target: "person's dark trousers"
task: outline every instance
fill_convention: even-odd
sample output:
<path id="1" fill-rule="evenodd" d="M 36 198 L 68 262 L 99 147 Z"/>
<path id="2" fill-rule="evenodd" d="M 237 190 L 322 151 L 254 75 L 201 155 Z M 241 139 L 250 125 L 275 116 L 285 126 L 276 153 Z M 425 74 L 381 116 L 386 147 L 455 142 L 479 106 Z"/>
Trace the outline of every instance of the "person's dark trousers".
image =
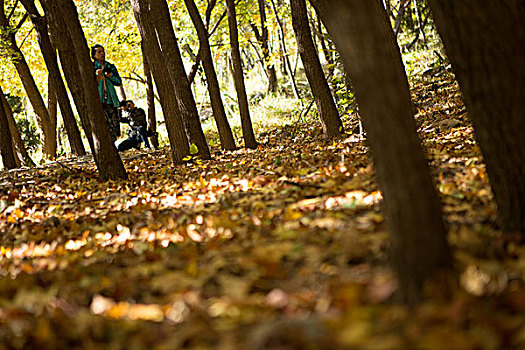
<path id="1" fill-rule="evenodd" d="M 145 142 L 144 143 L 147 148 L 151 148 L 148 138 L 148 132 L 146 128 L 147 127 L 141 126 L 138 129 L 138 135 L 140 139 L 141 142 Z"/>
<path id="2" fill-rule="evenodd" d="M 128 150 L 132 148 L 136 148 L 138 149 L 140 148 L 140 144 L 142 141 L 140 133 L 137 134 L 137 135 L 129 137 L 120 143 L 117 147 L 118 151 L 124 151 Z"/>
<path id="3" fill-rule="evenodd" d="M 111 138 L 113 142 L 117 140 L 121 133 L 120 132 L 120 124 L 119 122 L 120 118 L 118 114 L 118 109 L 112 105 L 103 103 L 103 106 L 106 122 L 108 126 Z"/>

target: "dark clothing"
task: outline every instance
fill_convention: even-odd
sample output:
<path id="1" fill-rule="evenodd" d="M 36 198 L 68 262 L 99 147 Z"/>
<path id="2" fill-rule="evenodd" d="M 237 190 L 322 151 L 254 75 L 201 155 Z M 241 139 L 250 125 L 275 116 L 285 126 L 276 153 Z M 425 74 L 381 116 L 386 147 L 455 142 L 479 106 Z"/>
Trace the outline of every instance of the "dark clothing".
<path id="1" fill-rule="evenodd" d="M 128 150 L 132 148 L 140 149 L 140 145 L 143 141 L 147 148 L 150 148 L 150 144 L 147 136 L 152 136 L 151 132 L 147 131 L 147 124 L 146 115 L 143 109 L 135 107 L 134 109 L 128 112 L 128 117 L 122 117 L 121 122 L 125 123 L 129 123 L 130 129 L 128 132 L 128 138 L 120 143 L 117 147 L 119 151 L 123 151 Z"/>
<path id="2" fill-rule="evenodd" d="M 119 121 L 120 119 L 119 114 L 117 108 L 110 104 L 103 104 L 104 113 L 105 117 L 109 130 L 111 138 L 114 143 L 121 134 L 120 129 L 120 125 Z"/>

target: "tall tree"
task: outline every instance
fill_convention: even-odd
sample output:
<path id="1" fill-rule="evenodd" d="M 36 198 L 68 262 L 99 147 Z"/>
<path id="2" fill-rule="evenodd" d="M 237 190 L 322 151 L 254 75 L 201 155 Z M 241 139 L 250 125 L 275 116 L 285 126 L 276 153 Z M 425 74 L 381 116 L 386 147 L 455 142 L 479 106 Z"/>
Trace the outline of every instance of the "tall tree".
<path id="1" fill-rule="evenodd" d="M 92 151 L 95 146 L 92 134 L 88 111 L 83 88 L 83 83 L 81 78 L 79 66 L 74 47 L 68 32 L 67 27 L 63 17 L 57 17 L 52 21 L 48 21 L 50 35 L 49 37 L 52 43 L 52 47 L 56 48 L 59 54 L 60 64 L 64 72 L 64 76 L 73 99 L 79 116 L 81 124 Z M 43 3 L 44 10 L 47 6 Z M 46 18 L 49 17 L 46 10 Z"/>
<path id="2" fill-rule="evenodd" d="M 15 31 L 10 26 L 9 21 L 5 14 L 4 4 L 4 0 L 0 0 L 0 26 L 3 28 L 2 32 L 8 48 L 12 53 L 12 61 L 21 80 L 29 100 L 32 106 L 36 116 L 37 122 L 42 133 L 43 149 L 43 153 L 49 157 L 54 158 L 56 155 L 56 120 L 51 120 L 43 99 L 25 58 L 16 41 Z"/>
<path id="3" fill-rule="evenodd" d="M 154 90 L 153 85 L 153 81 L 150 66 L 146 56 L 144 52 L 143 42 L 141 40 L 141 47 L 143 59 L 143 67 L 146 84 L 147 111 L 149 129 L 154 132 L 154 136 L 151 137 L 152 144 L 155 149 L 159 147 L 158 136 L 156 133 L 156 129 L 157 125 L 156 121 L 155 100 Z"/>
<path id="4" fill-rule="evenodd" d="M 47 19 L 40 14 L 33 0 L 21 0 L 34 26 L 41 51 L 50 76 L 53 80 L 52 86 L 54 87 L 60 108 L 72 153 L 78 156 L 85 155 L 85 151 L 78 126 L 76 121 L 74 115 L 64 83 L 61 76 L 57 60 L 56 50 L 53 47 L 48 32 Z"/>
<path id="5" fill-rule="evenodd" d="M 17 167 L 17 163 L 16 161 L 12 143 L 12 139 L 7 115 L 4 108 L 0 104 L 0 152 L 2 159 L 3 164 L 5 169 L 13 169 Z M 0 87 L 0 93 L 3 97 L 3 92 Z"/>
<path id="6" fill-rule="evenodd" d="M 16 122 L 14 118 L 13 113 L 3 92 L 0 86 L 0 107 L 3 107 L 4 110 L 8 119 L 8 120 L 13 147 L 15 159 L 17 166 L 25 165 L 28 166 L 34 166 L 35 164 L 28 154 L 27 150 L 24 145 L 19 132 Z"/>
<path id="7" fill-rule="evenodd" d="M 147 60 L 150 64 L 153 77 L 154 78 L 165 120 L 172 153 L 172 159 L 175 164 L 183 164 L 183 158 L 189 154 L 189 144 L 178 103 L 175 97 L 176 96 L 173 84 L 170 78 L 169 72 L 164 62 L 155 28 L 153 24 L 154 21 L 151 12 L 151 4 L 149 0 L 131 0 L 133 11 L 142 40 L 144 49 Z"/>
<path id="8" fill-rule="evenodd" d="M 240 113 L 242 130 L 246 148 L 256 149 L 258 145 L 254 133 L 250 116 L 248 101 L 245 87 L 244 80 L 241 56 L 239 47 L 237 21 L 236 17 L 235 2 L 234 0 L 226 0 L 227 9 L 230 34 L 231 53 L 233 68 L 234 81 L 237 94 L 239 109 Z"/>
<path id="9" fill-rule="evenodd" d="M 295 98 L 300 100 L 301 98 L 295 79 L 294 75 L 294 71 L 292 67 L 289 59 L 288 52 L 286 46 L 286 37 L 285 32 L 284 25 L 279 16 L 276 4 L 274 0 L 270 0 L 276 21 L 277 21 L 279 29 L 279 39 L 282 52 L 282 58 L 283 62 L 282 67 L 282 71 L 288 75 L 292 88 Z"/>
<path id="10" fill-rule="evenodd" d="M 211 50 L 208 38 L 208 32 L 203 22 L 200 14 L 194 0 L 184 0 L 191 19 L 196 29 L 199 40 L 200 47 L 199 51 L 202 51 L 202 62 L 206 77 L 214 117 L 218 128 L 221 145 L 225 150 L 232 150 L 236 148 L 233 136 L 225 111 L 222 99 L 220 93 L 220 89 L 211 53 Z"/>
<path id="11" fill-rule="evenodd" d="M 524 116 L 525 104 L 525 71 L 522 67 L 525 63 L 525 3 L 521 0 L 500 1 L 496 0 L 488 0 L 481 3 L 469 0 L 454 1 L 442 0 L 430 0 L 429 4 L 434 16 L 436 25 L 464 96 L 469 116 L 472 120 L 476 137 L 483 155 L 491 185 L 498 208 L 500 224 L 504 230 L 525 232 L 525 120 Z"/>
<path id="12" fill-rule="evenodd" d="M 409 88 L 400 53 L 390 24 L 381 0 L 311 0 L 334 41 L 353 84 L 362 121 L 368 136 L 376 171 L 377 180 L 384 197 L 384 209 L 386 221 L 390 231 L 392 265 L 399 281 L 400 293 L 405 302 L 414 303 L 421 299 L 424 282 L 442 269 L 451 269 L 452 261 L 440 208 L 440 203 L 416 131 Z"/>
<path id="13" fill-rule="evenodd" d="M 57 41 L 65 41 L 70 40 L 73 46 L 81 82 L 81 89 L 86 106 L 88 116 L 92 134 L 94 147 L 92 151 L 99 173 L 99 177 L 104 180 L 111 179 L 126 179 L 127 175 L 117 150 L 112 141 L 109 132 L 106 122 L 95 79 L 93 65 L 89 56 L 89 50 L 85 36 L 79 21 L 78 14 L 73 0 L 43 0 L 42 3 L 45 8 L 45 12 L 50 22 L 57 21 L 57 18 L 62 18 L 67 29 L 67 37 L 56 37 Z M 66 75 L 74 73 L 66 71 Z"/>
<path id="14" fill-rule="evenodd" d="M 292 23 L 296 38 L 299 53 L 304 66 L 306 75 L 314 97 L 322 124 L 324 134 L 330 137 L 336 137 L 341 135 L 343 126 L 330 89 L 323 72 L 311 34 L 311 30 L 309 25 L 306 4 L 305 0 L 290 0 L 292 19 Z"/>
<path id="15" fill-rule="evenodd" d="M 169 73 L 174 87 L 179 108 L 188 133 L 189 141 L 197 146 L 199 156 L 204 159 L 210 159 L 211 157 L 208 145 L 205 138 L 192 90 L 188 81 L 177 40 L 172 26 L 170 14 L 168 6 L 165 0 L 152 0 L 151 5 L 152 16 L 153 16 L 158 38 L 165 64 Z"/>
<path id="16" fill-rule="evenodd" d="M 269 44 L 269 33 L 267 25 L 266 14 L 266 5 L 265 0 L 258 0 L 259 11 L 259 15 L 261 23 L 261 29 L 260 32 L 256 24 L 250 21 L 250 25 L 253 31 L 257 41 L 261 47 L 264 66 L 265 67 L 268 79 L 268 92 L 273 93 L 277 93 L 277 78 L 275 66 L 271 61 L 271 54 Z"/>

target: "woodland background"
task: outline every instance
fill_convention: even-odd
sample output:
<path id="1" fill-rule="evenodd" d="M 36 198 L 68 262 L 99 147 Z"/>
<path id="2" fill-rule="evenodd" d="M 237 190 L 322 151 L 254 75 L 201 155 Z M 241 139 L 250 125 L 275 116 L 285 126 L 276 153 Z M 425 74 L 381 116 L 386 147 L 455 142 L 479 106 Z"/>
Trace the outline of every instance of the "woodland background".
<path id="1" fill-rule="evenodd" d="M 524 100 L 523 71 L 525 33 L 519 26 L 525 18 L 525 7 L 517 0 L 504 5 L 489 0 L 483 8 L 474 1 L 369 1 L 303 0 L 177 1 L 149 0 L 115 1 L 32 1 L 0 0 L 0 65 L 2 108 L 0 129 L 3 170 L 0 175 L 0 349 L 20 348 L 349 349 L 517 349 L 525 346 L 525 248 L 525 134 L 521 109 Z M 158 132 L 154 150 L 134 150 L 118 154 L 109 140 L 90 77 L 87 47 L 99 42 L 105 47 L 107 60 L 116 65 L 125 84 L 119 94 L 147 110 L 149 121 Z M 41 33 L 50 33 L 49 47 L 44 45 Z M 75 125 L 79 132 L 76 144 L 72 137 Z"/>

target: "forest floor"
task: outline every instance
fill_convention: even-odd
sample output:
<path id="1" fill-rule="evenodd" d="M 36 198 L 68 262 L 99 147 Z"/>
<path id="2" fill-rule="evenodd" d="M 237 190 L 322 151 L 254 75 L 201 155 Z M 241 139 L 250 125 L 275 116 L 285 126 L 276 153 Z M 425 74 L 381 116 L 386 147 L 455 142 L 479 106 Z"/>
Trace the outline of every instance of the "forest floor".
<path id="1" fill-rule="evenodd" d="M 122 155 L 130 180 L 104 183 L 98 180 L 93 162 L 88 159 L 63 159 L 38 168 L 0 172 L 0 349 L 22 348 L 145 349 L 500 349 L 525 348 L 525 242 L 520 235 L 503 235 L 495 226 L 496 212 L 485 169 L 455 81 L 448 74 L 414 84 L 412 92 L 417 110 L 416 121 L 440 192 L 460 286 L 453 291 L 436 286 L 428 291 L 428 301 L 411 310 L 396 303 L 396 284 L 386 258 L 387 232 L 380 209 L 381 200 L 365 142 L 350 133 L 337 141 L 322 138 L 319 122 L 298 123 L 258 131 L 259 149 L 224 152 L 213 146 L 213 161 L 195 161 L 183 166 L 172 166 L 168 148 L 150 152 L 131 151 Z"/>

